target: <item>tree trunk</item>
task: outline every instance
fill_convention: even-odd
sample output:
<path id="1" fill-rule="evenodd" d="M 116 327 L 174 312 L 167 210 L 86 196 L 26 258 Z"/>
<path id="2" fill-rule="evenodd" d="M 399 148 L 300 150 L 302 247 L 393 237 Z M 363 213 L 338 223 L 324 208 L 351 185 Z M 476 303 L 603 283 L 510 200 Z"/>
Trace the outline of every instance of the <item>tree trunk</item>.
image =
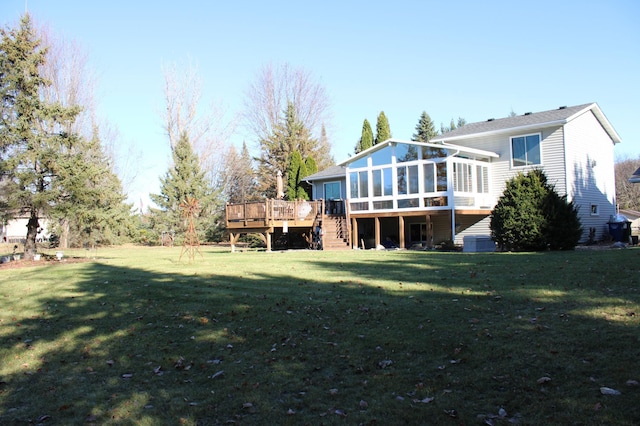
<path id="1" fill-rule="evenodd" d="M 58 244 L 58 248 L 61 249 L 67 249 L 68 247 L 69 235 L 69 223 L 68 219 L 65 218 L 60 221 L 60 234 Z"/>
<path id="2" fill-rule="evenodd" d="M 29 219 L 27 225 L 27 232 L 25 244 L 24 249 L 24 260 L 33 260 L 34 256 L 36 253 L 36 239 L 38 231 L 39 225 L 37 209 L 33 208 L 31 210 Z"/>

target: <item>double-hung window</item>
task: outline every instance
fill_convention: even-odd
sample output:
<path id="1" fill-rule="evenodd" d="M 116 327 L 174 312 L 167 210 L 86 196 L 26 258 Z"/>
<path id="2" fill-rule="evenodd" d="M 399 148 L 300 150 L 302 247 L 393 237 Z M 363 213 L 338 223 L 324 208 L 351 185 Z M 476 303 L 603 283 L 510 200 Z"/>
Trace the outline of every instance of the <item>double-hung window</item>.
<path id="1" fill-rule="evenodd" d="M 515 167 L 520 167 L 534 165 L 541 165 L 541 151 L 540 144 L 541 138 L 540 134 L 533 134 L 524 136 L 512 137 L 511 140 L 512 166 Z"/>

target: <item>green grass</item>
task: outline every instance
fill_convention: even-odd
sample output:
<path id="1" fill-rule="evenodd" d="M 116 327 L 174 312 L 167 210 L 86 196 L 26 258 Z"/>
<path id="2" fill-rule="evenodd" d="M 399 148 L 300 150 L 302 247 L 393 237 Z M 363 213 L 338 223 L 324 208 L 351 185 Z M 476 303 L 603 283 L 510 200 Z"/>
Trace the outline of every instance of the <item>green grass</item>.
<path id="1" fill-rule="evenodd" d="M 54 262 L 18 269 L 0 268 L 0 424 L 210 424 L 482 424 L 486 420 L 495 424 L 602 424 L 631 425 L 640 423 L 640 387 L 626 382 L 640 379 L 640 249 L 521 254 L 480 254 L 389 251 L 234 253 L 203 247 L 193 263 L 179 262 L 180 248 L 99 249 L 96 260 L 82 263 Z M 601 395 L 602 385 L 621 391 L 621 395 Z M 85 257 L 90 253 L 66 251 L 65 256 Z"/>

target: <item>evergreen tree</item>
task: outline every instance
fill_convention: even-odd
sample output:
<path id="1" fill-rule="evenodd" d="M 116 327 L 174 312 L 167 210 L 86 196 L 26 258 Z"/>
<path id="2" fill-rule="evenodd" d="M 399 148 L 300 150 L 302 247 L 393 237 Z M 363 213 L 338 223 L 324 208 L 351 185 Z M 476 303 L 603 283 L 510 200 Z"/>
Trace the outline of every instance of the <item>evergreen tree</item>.
<path id="1" fill-rule="evenodd" d="M 391 133 L 389 123 L 384 111 L 381 111 L 377 118 L 376 131 L 376 135 L 374 145 L 385 141 L 391 138 Z"/>
<path id="2" fill-rule="evenodd" d="M 82 142 L 78 135 L 67 132 L 80 110 L 76 107 L 64 107 L 60 104 L 47 102 L 42 99 L 41 93 L 50 83 L 41 75 L 42 65 L 46 62 L 47 49 L 42 47 L 33 27 L 29 15 L 25 15 L 16 29 L 0 30 L 0 96 L 2 100 L 2 113 L 0 117 L 0 171 L 4 181 L 2 197 L 3 215 L 5 219 L 25 214 L 28 218 L 27 231 L 24 253 L 26 259 L 32 259 L 36 252 L 36 239 L 41 218 L 47 217 L 67 191 L 61 184 L 61 177 L 74 172 L 81 164 L 81 157 L 76 147 Z"/>
<path id="3" fill-rule="evenodd" d="M 444 126 L 441 122 L 441 128 L 440 130 L 441 134 L 454 130 L 457 128 L 464 126 L 466 124 L 466 120 L 464 118 L 460 117 L 459 117 L 457 121 L 457 125 L 453 118 L 452 118 L 448 127 Z"/>
<path id="4" fill-rule="evenodd" d="M 561 196 L 551 187 L 544 201 L 543 207 L 547 218 L 547 222 L 543 230 L 549 250 L 571 250 L 575 248 L 581 238 L 583 230 L 579 219 L 577 207 L 572 202 L 568 202 L 566 196 Z"/>
<path id="5" fill-rule="evenodd" d="M 424 110 L 420 117 L 418 124 L 416 125 L 415 132 L 412 137 L 411 141 L 429 142 L 432 138 L 436 137 L 438 133 L 435 129 L 434 124 L 430 116 Z"/>
<path id="6" fill-rule="evenodd" d="M 76 246 L 84 244 L 90 246 L 119 243 L 132 235 L 134 227 L 131 212 L 132 206 L 125 203 L 125 198 L 120 180 L 112 169 L 110 161 L 103 150 L 98 137 L 97 129 L 94 129 L 94 137 L 88 141 L 81 140 L 77 150 L 79 161 L 65 167 L 72 167 L 73 173 L 61 175 L 58 182 L 62 196 L 52 210 L 51 216 L 58 219 L 61 228 L 68 231 L 70 236 L 69 243 Z"/>
<path id="7" fill-rule="evenodd" d="M 368 120 L 364 119 L 362 128 L 361 137 L 358 142 L 355 148 L 355 154 L 357 154 L 368 149 L 373 146 L 373 132 L 370 124 Z"/>
<path id="8" fill-rule="evenodd" d="M 546 175 L 540 169 L 534 169 L 526 174 L 520 173 L 506 183 L 506 188 L 492 212 L 490 225 L 492 238 L 497 242 L 500 249 L 514 251 L 536 251 L 548 249 L 571 249 L 575 247 L 582 233 L 577 211 L 572 203 L 568 203 L 565 197 L 559 197 L 552 185 L 548 183 Z"/>
<path id="9" fill-rule="evenodd" d="M 224 168 L 221 173 L 223 190 L 225 200 L 230 203 L 242 203 L 258 199 L 256 185 L 255 173 L 253 166 L 252 158 L 244 141 L 241 152 L 239 155 L 233 145 L 232 145 L 226 155 Z"/>
<path id="10" fill-rule="evenodd" d="M 273 133 L 267 138 L 260 141 L 260 156 L 256 159 L 258 163 L 257 173 L 259 190 L 266 198 L 275 198 L 275 185 L 277 172 L 282 171 L 284 182 L 288 181 L 287 171 L 294 151 L 298 151 L 302 159 L 313 155 L 320 151 L 318 141 L 311 137 L 310 133 L 301 121 L 297 118 L 294 105 L 289 103 L 282 120 L 275 128 Z"/>
<path id="11" fill-rule="evenodd" d="M 311 186 L 307 184 L 304 180 L 305 177 L 317 172 L 317 166 L 313 157 L 307 157 L 304 161 L 298 151 L 294 151 L 291 157 L 290 164 L 287 173 L 287 183 L 286 194 L 288 200 L 309 200 L 310 196 Z"/>
<path id="12" fill-rule="evenodd" d="M 184 232 L 185 226 L 180 206 L 188 197 L 198 200 L 201 210 L 196 224 L 198 231 L 204 235 L 207 216 L 214 208 L 214 195 L 208 184 L 204 173 L 201 169 L 198 158 L 193 149 L 185 132 L 183 132 L 172 152 L 173 160 L 173 165 L 161 180 L 160 194 L 151 194 L 150 198 L 157 205 L 159 209 L 150 209 L 154 228 L 157 232 Z"/>

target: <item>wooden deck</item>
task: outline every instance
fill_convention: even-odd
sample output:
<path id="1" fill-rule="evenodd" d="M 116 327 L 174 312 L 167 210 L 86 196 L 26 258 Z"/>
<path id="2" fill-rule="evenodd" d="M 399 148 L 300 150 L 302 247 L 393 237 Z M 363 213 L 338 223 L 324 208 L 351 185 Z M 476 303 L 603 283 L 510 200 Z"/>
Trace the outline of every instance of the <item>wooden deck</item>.
<path id="1" fill-rule="evenodd" d="M 324 201 L 289 201 L 269 199 L 263 201 L 238 204 L 226 204 L 226 224 L 230 239 L 231 248 L 234 252 L 235 244 L 241 234 L 254 233 L 261 235 L 267 247 L 267 251 L 271 251 L 273 230 L 280 228 L 284 230 L 290 228 L 307 228 L 309 236 L 315 227 L 322 219 L 322 214 L 324 210 Z"/>
<path id="2" fill-rule="evenodd" d="M 226 209 L 226 221 L 227 229 L 233 230 L 273 228 L 286 226 L 291 227 L 309 227 L 313 226 L 316 219 L 322 215 L 323 207 L 323 201 L 290 201 L 267 199 L 266 201 L 238 204 L 227 204 Z"/>

